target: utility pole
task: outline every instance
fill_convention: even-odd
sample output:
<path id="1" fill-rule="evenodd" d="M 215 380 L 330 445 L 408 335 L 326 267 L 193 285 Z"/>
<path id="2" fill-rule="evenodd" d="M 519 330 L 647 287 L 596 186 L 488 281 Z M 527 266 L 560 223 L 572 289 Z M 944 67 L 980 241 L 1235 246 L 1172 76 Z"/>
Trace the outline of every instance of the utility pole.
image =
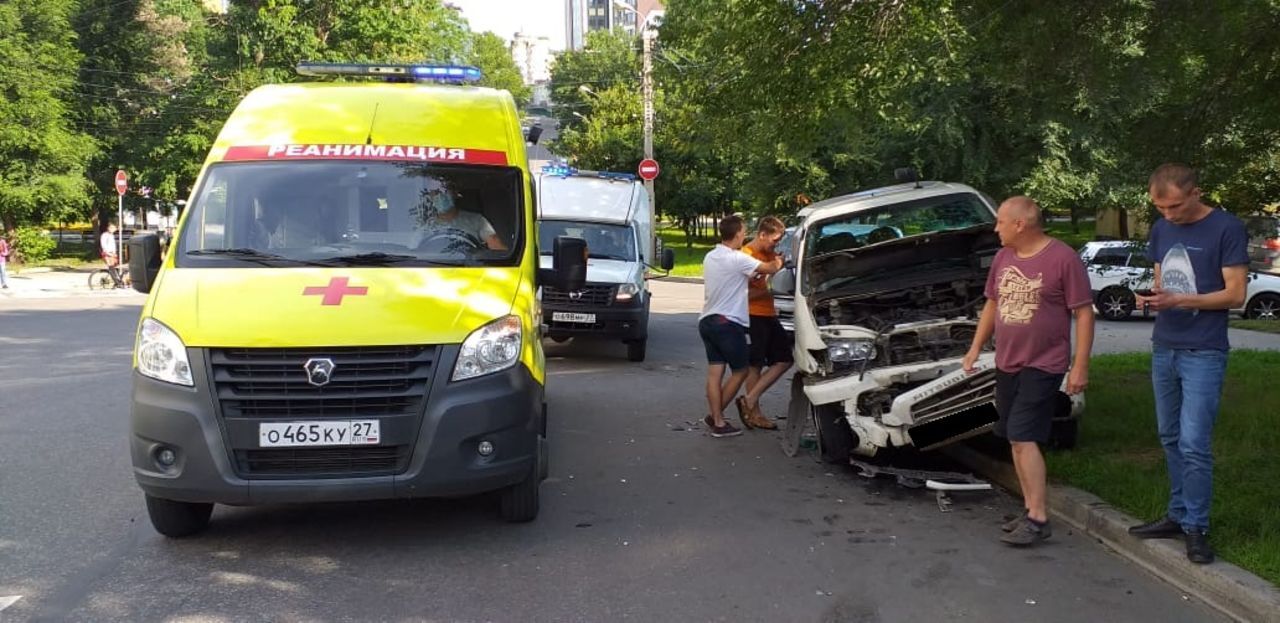
<path id="1" fill-rule="evenodd" d="M 657 32 L 646 24 L 641 32 L 643 55 L 642 93 L 643 101 L 643 150 L 645 159 L 653 159 L 653 140 L 654 114 L 652 68 L 652 51 L 653 39 Z M 649 221 L 654 233 L 649 243 L 651 247 L 646 255 L 646 260 L 651 263 L 658 262 L 656 241 L 658 226 L 656 219 L 656 201 L 654 187 L 654 181 L 650 179 L 643 182 L 648 196 Z"/>

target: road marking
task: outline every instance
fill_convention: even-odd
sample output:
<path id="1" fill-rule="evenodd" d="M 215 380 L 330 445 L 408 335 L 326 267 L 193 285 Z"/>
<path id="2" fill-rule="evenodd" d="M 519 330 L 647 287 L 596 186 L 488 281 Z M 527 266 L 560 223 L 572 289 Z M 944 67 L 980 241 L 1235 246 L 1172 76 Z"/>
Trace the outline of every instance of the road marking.
<path id="1" fill-rule="evenodd" d="M 0 613 L 6 609 L 22 598 L 19 594 L 15 596 L 0 596 Z"/>

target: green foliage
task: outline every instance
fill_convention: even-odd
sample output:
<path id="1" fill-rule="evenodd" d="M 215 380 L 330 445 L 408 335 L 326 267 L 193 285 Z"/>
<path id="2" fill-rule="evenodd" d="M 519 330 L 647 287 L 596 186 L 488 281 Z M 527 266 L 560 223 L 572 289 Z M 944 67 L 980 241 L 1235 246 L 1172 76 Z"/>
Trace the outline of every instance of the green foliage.
<path id="1" fill-rule="evenodd" d="M 68 94 L 75 85 L 75 70 L 80 59 L 67 18 L 75 4 L 70 0 L 14 0 L 0 4 L 0 58 L 6 59 L 0 67 L 0 220 L 7 226 L 63 216 L 89 204 L 84 166 L 94 150 L 93 142 L 71 124 Z"/>
<path id="2" fill-rule="evenodd" d="M 481 69 L 483 77 L 480 85 L 510 91 L 518 107 L 524 107 L 529 101 L 532 95 L 531 88 L 523 83 L 523 79 L 506 43 L 498 36 L 492 33 L 473 33 L 469 63 Z"/>
<path id="3" fill-rule="evenodd" d="M 629 86 L 639 99 L 639 85 L 640 60 L 635 48 L 639 44 L 624 32 L 593 31 L 587 34 L 585 49 L 577 51 L 566 51 L 558 57 L 552 71 L 550 90 L 561 131 L 576 128 L 582 121 L 575 113 L 588 118 L 593 108 L 592 95 L 583 91 L 582 86 L 598 93 L 615 86 Z"/>
<path id="4" fill-rule="evenodd" d="M 39 228 L 31 227 L 20 227 L 13 231 L 10 239 L 12 243 L 17 256 L 26 264 L 33 264 L 47 260 L 56 245 L 55 241 L 45 234 Z"/>

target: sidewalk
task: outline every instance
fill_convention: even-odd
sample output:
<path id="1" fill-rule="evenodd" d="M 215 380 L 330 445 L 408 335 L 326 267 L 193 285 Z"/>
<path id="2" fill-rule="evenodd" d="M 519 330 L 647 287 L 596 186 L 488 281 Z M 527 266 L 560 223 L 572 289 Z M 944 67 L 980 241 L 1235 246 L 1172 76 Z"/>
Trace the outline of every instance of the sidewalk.
<path id="1" fill-rule="evenodd" d="M 8 277 L 9 289 L 0 289 L 0 300 L 11 298 L 31 299 L 36 298 L 58 298 L 82 296 L 139 297 L 146 296 L 131 289 L 101 290 L 90 290 L 88 286 L 89 275 L 94 269 L 86 269 L 71 271 L 49 269 L 40 267 L 28 268 L 15 275 L 11 265 Z"/>

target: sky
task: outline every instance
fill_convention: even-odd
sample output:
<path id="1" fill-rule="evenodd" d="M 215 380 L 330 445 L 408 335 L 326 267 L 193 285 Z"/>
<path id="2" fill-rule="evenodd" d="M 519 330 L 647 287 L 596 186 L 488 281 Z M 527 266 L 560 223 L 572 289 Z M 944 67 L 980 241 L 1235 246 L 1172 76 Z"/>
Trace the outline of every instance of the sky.
<path id="1" fill-rule="evenodd" d="M 478 32 L 491 31 L 509 42 L 515 32 L 521 31 L 534 36 L 549 36 L 552 50 L 562 50 L 565 46 L 565 0 L 447 0 L 445 1 L 459 7 L 473 30 Z"/>

